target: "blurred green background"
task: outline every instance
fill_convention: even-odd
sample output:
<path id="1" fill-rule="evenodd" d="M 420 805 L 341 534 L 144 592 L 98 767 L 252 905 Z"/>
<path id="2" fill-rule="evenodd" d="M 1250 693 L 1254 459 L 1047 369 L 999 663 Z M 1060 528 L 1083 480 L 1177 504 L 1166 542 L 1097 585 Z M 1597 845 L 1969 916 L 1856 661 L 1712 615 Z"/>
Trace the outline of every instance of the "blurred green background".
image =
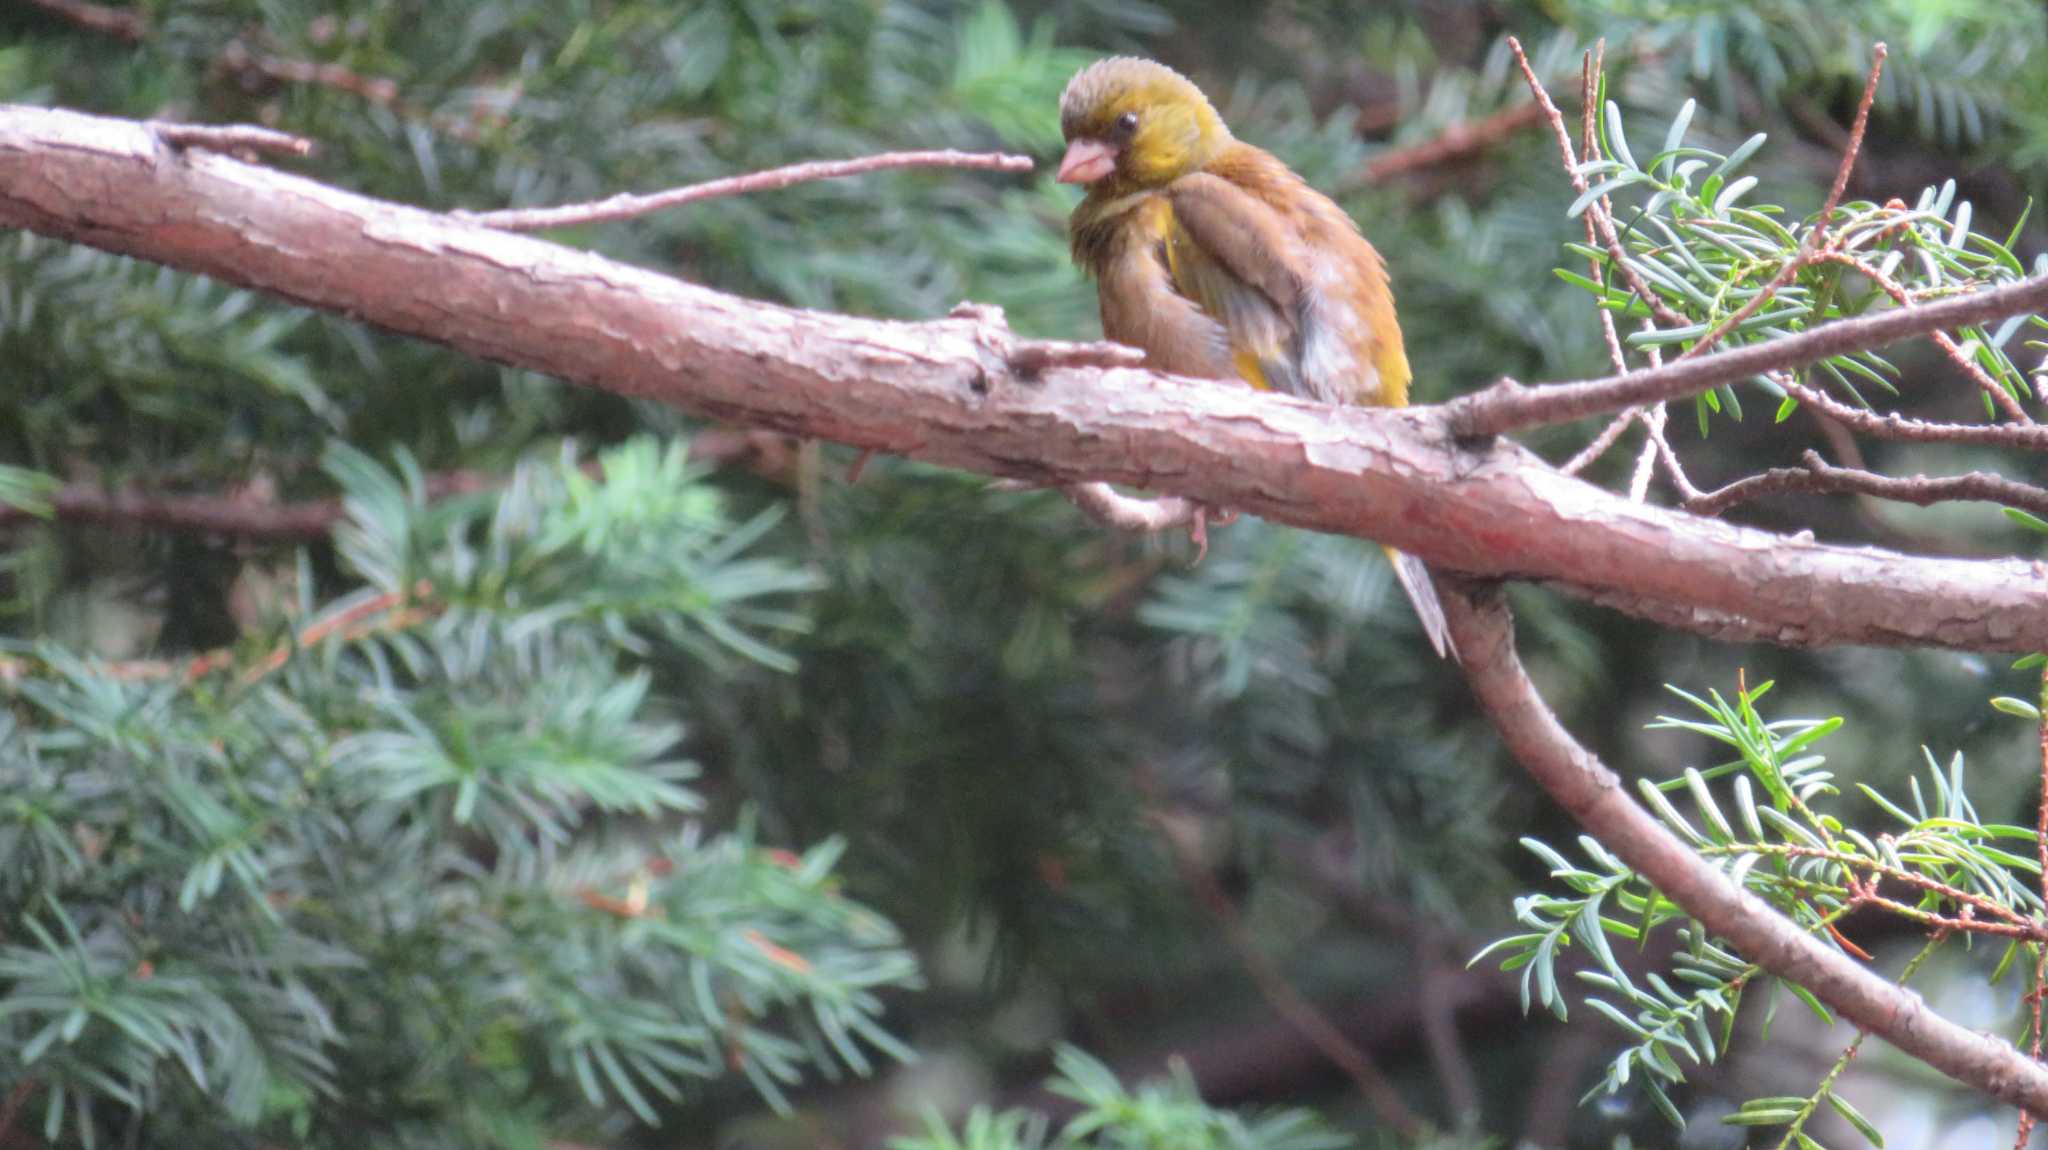
<path id="1" fill-rule="evenodd" d="M 1513 978 L 1465 965 L 1545 875 L 1519 836 L 1569 843 L 1577 832 L 1506 760 L 1454 669 L 1431 658 L 1373 545 L 1242 521 L 1217 531 L 1201 564 L 1184 540 L 1111 536 L 1051 494 L 990 491 L 985 479 L 879 458 L 849 483 L 852 451 L 794 444 L 745 465 L 682 467 L 692 420 L 177 274 L 17 233 L 0 237 L 0 498 L 32 507 L 58 482 L 271 501 L 351 497 L 352 527 L 314 543 L 20 517 L 0 522 L 0 628 L 9 658 L 0 741 L 0 1145 L 871 1146 L 977 1103 L 1074 1111 L 1040 1089 L 1058 1043 L 1074 1043 L 1135 1085 L 1179 1053 L 1210 1104 L 1307 1107 L 1366 1145 L 1409 1145 L 1270 1004 L 1232 931 L 1380 1065 L 1412 1110 L 1471 1145 L 1741 1147 L 1746 1132 L 1715 1121 L 1743 1097 L 1807 1091 L 1841 1045 L 1791 1009 L 1680 1090 L 1683 1135 L 1628 1091 L 1578 1106 L 1623 1035 L 1592 1013 L 1523 1016 Z M 2048 184 L 2048 94 L 2033 68 L 2048 22 L 2035 3 L 1877 0 L 1264 3 L 533 0 L 145 0 L 112 30 L 80 22 L 78 6 L 17 0 L 0 10 L 0 99 L 126 116 L 273 124 L 320 144 L 295 170 L 372 196 L 439 209 L 547 204 L 678 185 L 805 159 L 934 146 L 1031 152 L 1038 174 L 892 173 L 729 199 L 552 237 L 736 294 L 861 314 L 933 318 L 963 299 L 999 304 L 1025 334 L 1093 338 L 1094 290 L 1067 263 L 1056 98 L 1075 68 L 1112 51 L 1157 57 L 1196 78 L 1236 130 L 1341 199 L 1389 261 L 1422 403 L 1486 385 L 1604 373 L 1593 307 L 1552 273 L 1580 233 L 1553 140 L 1536 124 L 1451 161 L 1375 180 L 1372 162 L 1527 102 L 1502 37 L 1517 34 L 1575 123 L 1581 51 L 1604 36 L 1612 95 L 1651 139 L 1694 97 L 1694 138 L 1723 151 L 1764 130 L 1756 199 L 1818 209 L 1877 39 L 1892 51 L 1852 198 L 1908 200 L 1952 177 L 1981 229 L 2003 237 Z M 1847 718 L 1824 748 L 1840 778 L 1901 789 L 1923 760 L 1963 752 L 1985 818 L 2032 825 L 2034 729 L 1985 705 L 2031 688 L 2005 661 L 1944 652 L 1792 651 L 1711 644 L 1524 587 L 1513 594 L 1531 670 L 1571 728 L 1622 773 L 1663 778 L 1716 757 L 1700 738 L 1643 729 L 1688 691 L 1777 679 L 1772 715 Z M 1783 498 L 1733 517 L 1825 538 L 1955 554 L 2029 554 L 2037 546 L 1995 513 Z M 423 579 L 437 587 L 432 615 L 299 656 L 269 679 L 142 680 L 100 663 L 235 647 L 252 661 L 305 619 Z M 2010 1138 L 2009 1116 L 1873 1048 L 1844 1089 L 1900 1146 L 1975 1147 Z M 1760 394 L 1748 419 L 1671 425 L 1694 479 L 1713 484 L 1832 446 L 1811 419 L 1773 424 Z M 2016 1033 L 2019 990 L 1959 961 L 1916 985 L 1965 1024 Z M 1977 402 L 1935 355 L 1903 352 L 1902 410 L 1967 419 Z M 1893 473 L 2016 466 L 1992 453 L 1870 443 L 1871 465 Z M 674 902 L 664 932 L 575 896 L 637 883 Z M 1204 1127 L 1131 1145 L 1310 1145 L 1320 1134 Z M 514 485 L 435 504 L 407 493 L 408 475 L 515 475 Z M 1917 940 L 1877 919 L 1852 934 L 1893 965 Z M 558 463 L 566 448 L 613 455 L 602 484 Z M 1531 438 L 1554 461 L 1592 434 L 1583 424 Z M 1625 487 L 1633 437 L 1589 474 Z"/>

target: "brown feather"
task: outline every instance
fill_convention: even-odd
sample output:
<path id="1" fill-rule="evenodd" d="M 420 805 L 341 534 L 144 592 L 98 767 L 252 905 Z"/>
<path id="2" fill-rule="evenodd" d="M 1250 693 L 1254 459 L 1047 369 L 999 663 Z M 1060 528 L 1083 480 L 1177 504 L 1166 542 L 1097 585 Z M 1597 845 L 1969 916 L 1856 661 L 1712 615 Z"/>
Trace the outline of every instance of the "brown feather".
<path id="1" fill-rule="evenodd" d="M 1105 337 L 1142 349 L 1157 370 L 1208 378 L 1234 379 L 1329 402 L 1406 406 L 1411 377 L 1384 262 L 1347 214 L 1267 152 L 1233 139 L 1200 91 L 1176 73 L 1152 62 L 1117 57 L 1091 66 L 1075 77 L 1062 101 L 1062 126 L 1067 139 L 1112 139 L 1119 146 L 1115 171 L 1092 185 L 1070 221 L 1073 258 L 1097 279 Z M 1389 548 L 1396 575 L 1439 654 L 1456 657 L 1427 569 L 1411 557 Z"/>

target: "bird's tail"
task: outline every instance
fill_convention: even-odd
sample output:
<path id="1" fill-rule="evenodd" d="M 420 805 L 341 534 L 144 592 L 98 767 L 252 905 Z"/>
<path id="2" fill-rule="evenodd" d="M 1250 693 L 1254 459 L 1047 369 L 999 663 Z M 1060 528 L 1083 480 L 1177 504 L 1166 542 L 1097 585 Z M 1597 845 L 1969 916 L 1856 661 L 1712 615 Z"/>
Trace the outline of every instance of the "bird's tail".
<path id="1" fill-rule="evenodd" d="M 1429 640 L 1439 656 L 1457 661 L 1458 654 L 1452 641 L 1443 608 L 1434 588 L 1430 573 L 1424 564 L 1413 556 L 1389 547 L 1386 551 L 1396 577 L 1412 605 Z"/>

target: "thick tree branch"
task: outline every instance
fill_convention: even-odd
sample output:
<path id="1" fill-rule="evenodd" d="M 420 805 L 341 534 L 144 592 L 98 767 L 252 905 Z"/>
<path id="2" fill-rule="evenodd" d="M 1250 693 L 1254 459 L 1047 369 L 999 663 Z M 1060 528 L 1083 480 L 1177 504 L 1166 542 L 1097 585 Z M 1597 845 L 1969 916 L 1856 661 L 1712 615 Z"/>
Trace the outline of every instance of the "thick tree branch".
<path id="1" fill-rule="evenodd" d="M 1496 592 L 1439 580 L 1439 589 L 1471 685 L 1516 758 L 1540 785 L 1605 846 L 1748 959 L 1808 989 L 1856 1025 L 1966 1085 L 2038 1114 L 2048 1114 L 2048 1070 L 1999 1038 L 1966 1029 L 1928 1010 L 1921 998 L 1894 985 L 1798 927 L 1697 855 L 1630 797 L 1619 778 L 1572 738 L 1536 692 L 1515 652 L 1511 617 Z"/>
<path id="2" fill-rule="evenodd" d="M 2048 649 L 2048 580 L 2026 562 L 1929 559 L 1804 542 L 1636 504 L 1559 473 L 1507 441 L 1461 447 L 1452 430 L 1527 423 L 1524 399 L 1564 395 L 1573 415 L 1753 373 L 1756 353 L 1775 358 L 1842 351 L 1851 328 L 1874 340 L 1956 323 L 2032 307 L 2048 280 L 1823 328 L 1810 334 L 1601 382 L 1401 410 L 1342 408 L 1129 368 L 1072 365 L 1071 346 L 1020 343 L 987 312 L 922 323 L 885 322 L 750 302 L 546 242 L 363 197 L 215 154 L 166 150 L 141 124 L 45 109 L 0 108 L 0 222 L 220 278 L 578 384 L 665 402 L 726 423 L 763 427 L 1055 486 L 1102 480 L 1150 489 L 1307 528 L 1377 539 L 1450 571 L 1551 581 L 1643 614 L 1803 644 L 1917 644 L 2016 651 Z"/>

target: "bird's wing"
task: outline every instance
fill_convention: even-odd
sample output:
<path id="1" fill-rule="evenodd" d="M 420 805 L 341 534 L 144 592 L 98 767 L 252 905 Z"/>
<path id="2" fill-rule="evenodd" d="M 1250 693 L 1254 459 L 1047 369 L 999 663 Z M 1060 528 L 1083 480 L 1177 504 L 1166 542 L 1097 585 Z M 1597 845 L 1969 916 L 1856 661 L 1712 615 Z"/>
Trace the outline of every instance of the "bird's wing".
<path id="1" fill-rule="evenodd" d="M 1225 379 L 1236 376 L 1231 337 L 1223 324 L 1176 287 L 1165 251 L 1170 227 L 1171 211 L 1165 200 L 1154 197 L 1131 209 L 1096 269 L 1104 334 L 1109 339 L 1145 350 L 1148 364 L 1156 370 L 1199 377 Z"/>
<path id="2" fill-rule="evenodd" d="M 1376 366 L 1357 352 L 1373 342 L 1364 317 L 1352 303 L 1355 269 L 1347 267 L 1348 244 L 1327 251 L 1309 242 L 1304 230 L 1264 199 L 1219 175 L 1203 172 L 1177 179 L 1165 192 L 1172 209 L 1172 232 L 1167 247 L 1175 283 L 1229 330 L 1241 373 L 1257 385 L 1331 402 L 1355 402 L 1379 392 Z"/>

